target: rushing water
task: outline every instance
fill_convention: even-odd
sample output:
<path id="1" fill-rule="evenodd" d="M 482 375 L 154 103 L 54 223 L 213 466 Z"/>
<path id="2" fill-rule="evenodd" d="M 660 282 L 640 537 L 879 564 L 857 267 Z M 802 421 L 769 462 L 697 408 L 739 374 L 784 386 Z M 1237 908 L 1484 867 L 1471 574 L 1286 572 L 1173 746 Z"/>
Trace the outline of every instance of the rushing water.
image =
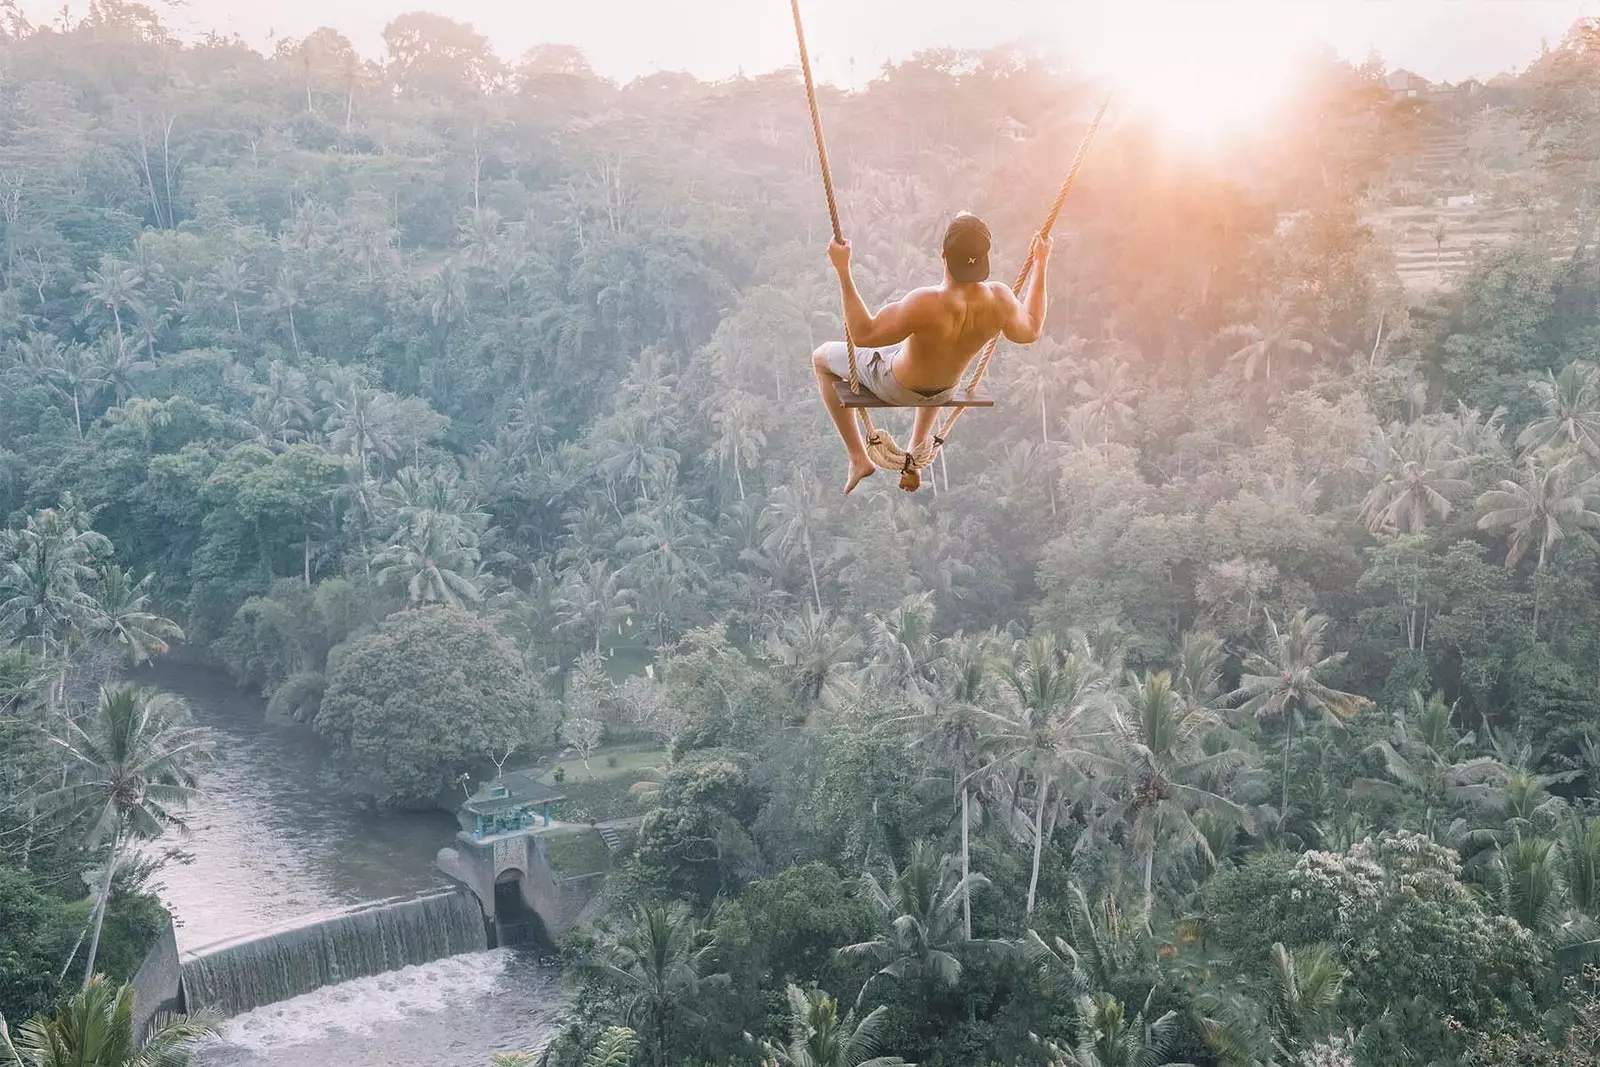
<path id="1" fill-rule="evenodd" d="M 315 919 L 209 947 L 182 959 L 184 996 L 189 1009 L 213 1005 L 229 1016 L 312 992 L 329 985 L 427 963 L 455 955 L 487 950 L 485 925 L 477 901 L 464 891 L 447 890 L 396 901 L 375 902 L 329 918 Z"/>
<path id="2" fill-rule="evenodd" d="M 535 1052 L 556 1034 L 565 1001 L 556 972 L 513 950 L 502 949 L 460 956 L 329 987 L 229 1019 L 223 1029 L 223 1043 L 202 1053 L 197 1067 L 487 1067 L 494 1052 Z"/>
<path id="3" fill-rule="evenodd" d="M 185 696 L 198 722 L 217 733 L 218 761 L 203 777 L 206 798 L 189 812 L 190 835 L 162 841 L 187 853 L 188 863 L 170 863 L 157 877 L 161 894 L 174 915 L 181 952 L 215 959 L 195 977 L 217 989 L 263 982 L 290 993 L 310 982 L 310 967 L 342 978 L 338 959 L 362 958 L 355 973 L 389 960 L 397 964 L 482 944 L 453 903 L 351 911 L 353 905 L 437 890 L 443 881 L 431 865 L 438 849 L 450 844 L 457 825 L 447 813 L 376 813 L 348 790 L 345 773 L 308 729 L 265 722 L 263 702 L 241 692 L 220 672 L 168 665 L 141 673 L 140 681 Z M 225 1025 L 224 1042 L 201 1057 L 201 1067 L 485 1067 L 492 1052 L 536 1049 L 555 1032 L 555 1017 L 566 1006 L 556 971 L 527 955 L 501 950 L 458 955 L 325 987 L 233 1017 Z M 240 961 L 252 953 L 283 959 L 283 980 L 241 972 Z M 239 949 L 268 929 L 292 930 L 288 945 Z M 405 925 L 443 906 L 437 929 L 427 933 Z M 338 942 L 362 929 L 376 940 L 358 946 Z M 320 930 L 313 945 L 304 930 Z"/>

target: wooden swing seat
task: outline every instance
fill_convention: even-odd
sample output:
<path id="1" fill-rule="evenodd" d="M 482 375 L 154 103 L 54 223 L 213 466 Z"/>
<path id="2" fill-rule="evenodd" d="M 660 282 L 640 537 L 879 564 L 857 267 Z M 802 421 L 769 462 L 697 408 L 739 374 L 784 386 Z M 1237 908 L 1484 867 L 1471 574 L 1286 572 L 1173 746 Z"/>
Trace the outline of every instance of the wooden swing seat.
<path id="1" fill-rule="evenodd" d="M 939 403 L 920 403 L 907 405 L 889 404 L 863 388 L 860 393 L 853 392 L 847 381 L 840 379 L 834 382 L 836 393 L 845 408 L 871 408 L 878 409 L 902 407 L 985 408 L 995 407 L 994 397 L 982 383 L 970 388 L 958 388 L 949 399 Z"/>

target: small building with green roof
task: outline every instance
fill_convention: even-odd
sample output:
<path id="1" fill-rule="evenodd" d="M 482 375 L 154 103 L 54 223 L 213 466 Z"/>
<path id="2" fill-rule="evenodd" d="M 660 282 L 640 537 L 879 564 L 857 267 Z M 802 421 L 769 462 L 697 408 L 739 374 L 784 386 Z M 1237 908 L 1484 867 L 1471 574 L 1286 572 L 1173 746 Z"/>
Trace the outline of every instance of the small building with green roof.
<path id="1" fill-rule="evenodd" d="M 524 832 L 549 827 L 552 821 L 552 807 L 566 798 L 560 791 L 539 781 L 532 771 L 525 770 L 505 773 L 482 784 L 458 809 L 458 821 L 464 833 L 477 840 L 481 840 L 503 834 Z"/>

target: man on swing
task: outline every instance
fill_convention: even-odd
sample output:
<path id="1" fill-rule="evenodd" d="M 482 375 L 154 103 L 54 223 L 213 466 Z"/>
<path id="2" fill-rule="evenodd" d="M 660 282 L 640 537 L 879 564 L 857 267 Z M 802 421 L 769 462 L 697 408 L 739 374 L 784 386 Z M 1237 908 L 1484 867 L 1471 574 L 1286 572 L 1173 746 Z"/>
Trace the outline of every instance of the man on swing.
<path id="1" fill-rule="evenodd" d="M 1047 310 L 1046 267 L 1051 247 L 1049 236 L 1037 235 L 1032 244 L 1033 265 L 1021 301 L 1006 284 L 989 282 L 990 229 L 976 216 L 963 212 L 950 221 L 943 242 L 944 279 L 941 285 L 917 288 L 872 315 L 857 290 L 850 271 L 850 242 L 831 242 L 828 257 L 839 276 L 847 331 L 857 347 L 858 377 L 861 387 L 889 405 L 917 407 L 909 452 L 928 440 L 940 409 L 937 402 L 950 397 L 972 359 L 998 334 L 1017 344 L 1031 344 L 1039 339 Z M 813 363 L 822 399 L 845 446 L 850 464 L 844 491 L 847 495 L 876 470 L 851 411 L 842 405 L 833 383 L 849 378 L 848 345 L 841 341 L 824 343 L 813 352 Z"/>

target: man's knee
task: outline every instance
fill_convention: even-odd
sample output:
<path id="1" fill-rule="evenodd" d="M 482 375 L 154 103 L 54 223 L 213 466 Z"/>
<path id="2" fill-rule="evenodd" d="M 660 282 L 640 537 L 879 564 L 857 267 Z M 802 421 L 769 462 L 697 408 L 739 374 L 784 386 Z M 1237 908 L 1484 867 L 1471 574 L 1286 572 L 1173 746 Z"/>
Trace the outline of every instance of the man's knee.
<path id="1" fill-rule="evenodd" d="M 832 374 L 829 359 L 829 345 L 825 343 L 820 345 L 813 351 L 812 358 L 813 366 L 816 372 L 821 373 Z"/>

